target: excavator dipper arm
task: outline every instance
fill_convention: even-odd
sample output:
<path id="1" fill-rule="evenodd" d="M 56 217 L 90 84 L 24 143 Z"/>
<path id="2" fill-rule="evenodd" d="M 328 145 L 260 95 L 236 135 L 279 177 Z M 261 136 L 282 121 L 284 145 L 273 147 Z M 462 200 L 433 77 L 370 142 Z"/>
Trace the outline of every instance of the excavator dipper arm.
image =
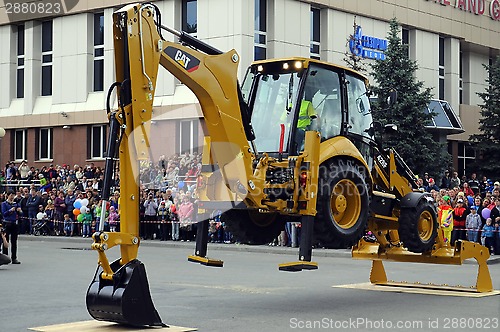
<path id="1" fill-rule="evenodd" d="M 97 271 L 87 293 L 87 309 L 95 319 L 140 326 L 164 326 L 152 302 L 144 266 L 137 258 L 139 243 L 139 161 L 150 159 L 150 130 L 158 68 L 160 64 L 194 92 L 200 103 L 211 138 L 211 151 L 219 166 L 228 189 L 243 198 L 246 204 L 258 208 L 264 207 L 261 202 L 264 194 L 255 188 L 261 188 L 264 180 L 254 177 L 252 167 L 255 156 L 251 149 L 251 142 L 254 138 L 237 79 L 238 54 L 234 50 L 224 53 L 186 34 L 160 26 L 161 15 L 157 7 L 150 3 L 127 5 L 113 14 L 116 82 L 111 88 L 118 87 L 118 111 L 108 111 L 110 131 L 105 169 L 105 185 L 103 189 L 103 216 L 109 196 L 116 156 L 119 161 L 121 199 L 120 206 L 120 233 L 105 233 L 102 226 L 93 236 L 92 248 L 98 251 L 99 258 Z M 105 251 L 115 246 L 120 246 L 120 258 L 110 264 Z M 179 43 L 164 40 L 161 35 L 162 27 L 180 38 Z"/>

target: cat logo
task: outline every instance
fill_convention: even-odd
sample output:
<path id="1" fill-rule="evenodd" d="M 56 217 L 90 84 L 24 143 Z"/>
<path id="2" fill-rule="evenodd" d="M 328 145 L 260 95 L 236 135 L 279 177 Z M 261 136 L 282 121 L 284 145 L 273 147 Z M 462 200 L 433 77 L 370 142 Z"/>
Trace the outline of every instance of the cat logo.
<path id="1" fill-rule="evenodd" d="M 188 72 L 192 72 L 198 69 L 200 61 L 196 58 L 186 53 L 181 50 L 171 46 L 170 46 L 166 48 L 164 52 L 171 58 L 180 65 Z"/>

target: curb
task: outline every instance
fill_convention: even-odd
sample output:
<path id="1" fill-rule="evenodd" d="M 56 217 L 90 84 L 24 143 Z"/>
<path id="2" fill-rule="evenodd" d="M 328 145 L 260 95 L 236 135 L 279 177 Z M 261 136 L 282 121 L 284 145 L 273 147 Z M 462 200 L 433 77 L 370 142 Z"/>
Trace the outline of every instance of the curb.
<path id="1" fill-rule="evenodd" d="M 298 256 L 298 248 L 284 247 L 279 246 L 259 245 L 231 244 L 208 243 L 208 250 L 239 252 L 245 252 L 287 255 L 294 255 Z M 41 236 L 19 235 L 19 240 L 24 241 L 37 241 L 58 242 L 68 244 L 87 244 L 89 249 L 92 242 L 91 238 L 71 237 Z M 195 242 L 179 242 L 169 241 L 147 240 L 141 240 L 141 246 L 148 247 L 181 248 L 195 250 Z M 350 249 L 329 249 L 317 248 L 313 250 L 313 257 L 326 257 L 351 258 L 351 253 Z M 500 263 L 500 255 L 490 256 L 487 262 L 489 266 Z M 466 260 L 463 264 L 477 264 L 474 260 Z"/>
<path id="2" fill-rule="evenodd" d="M 277 254 L 298 255 L 300 248 L 282 247 L 278 246 L 260 245 L 230 244 L 208 243 L 208 250 L 216 250 L 238 252 L 249 252 L 260 253 Z M 23 241 L 58 242 L 66 244 L 86 244 L 90 250 L 90 247 L 92 242 L 91 238 L 71 237 L 41 236 L 19 235 L 19 241 Z M 191 249 L 194 253 L 195 247 L 195 242 L 182 242 L 150 240 L 141 240 L 140 245 L 146 247 L 153 247 L 176 248 Z M 317 249 L 313 249 L 313 256 L 320 257 L 340 257 L 351 258 L 351 251 L 348 249 L 327 249 L 319 248 Z"/>

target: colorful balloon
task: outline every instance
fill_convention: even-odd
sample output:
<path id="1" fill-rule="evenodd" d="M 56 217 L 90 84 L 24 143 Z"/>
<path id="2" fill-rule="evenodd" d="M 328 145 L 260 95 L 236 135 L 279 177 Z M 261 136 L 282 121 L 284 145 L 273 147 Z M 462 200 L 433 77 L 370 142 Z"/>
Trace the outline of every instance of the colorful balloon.
<path id="1" fill-rule="evenodd" d="M 487 208 L 484 208 L 481 213 L 482 217 L 485 219 L 489 218 L 491 214 L 491 210 Z"/>
<path id="2" fill-rule="evenodd" d="M 83 200 L 82 198 L 81 205 L 86 207 L 89 203 L 89 200 L 86 198 L 84 198 Z"/>
<path id="3" fill-rule="evenodd" d="M 73 204 L 73 207 L 76 209 L 80 209 L 82 205 L 82 201 L 81 199 L 77 199 Z"/>
<path id="4" fill-rule="evenodd" d="M 79 214 L 77 217 L 77 219 L 79 222 L 83 222 L 84 217 L 83 214 Z"/>
<path id="5" fill-rule="evenodd" d="M 74 210 L 73 208 L 73 214 L 74 216 L 78 216 L 79 215 L 81 211 L 79 209 L 75 208 Z"/>

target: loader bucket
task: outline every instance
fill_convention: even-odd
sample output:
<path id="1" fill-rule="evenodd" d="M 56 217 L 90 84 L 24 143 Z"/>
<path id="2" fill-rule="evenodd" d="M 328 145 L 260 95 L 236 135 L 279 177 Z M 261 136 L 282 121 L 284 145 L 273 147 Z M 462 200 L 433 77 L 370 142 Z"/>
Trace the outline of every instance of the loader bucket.
<path id="1" fill-rule="evenodd" d="M 143 263 L 135 259 L 122 266 L 119 263 L 119 259 L 110 265 L 114 273 L 113 280 L 103 279 L 101 276 L 102 268 L 98 266 L 94 279 L 90 285 L 87 292 L 86 299 L 87 310 L 92 317 L 97 320 L 108 321 L 134 326 L 166 326 L 162 322 L 160 317 L 154 306 L 150 295 L 148 282 L 144 265 Z"/>

